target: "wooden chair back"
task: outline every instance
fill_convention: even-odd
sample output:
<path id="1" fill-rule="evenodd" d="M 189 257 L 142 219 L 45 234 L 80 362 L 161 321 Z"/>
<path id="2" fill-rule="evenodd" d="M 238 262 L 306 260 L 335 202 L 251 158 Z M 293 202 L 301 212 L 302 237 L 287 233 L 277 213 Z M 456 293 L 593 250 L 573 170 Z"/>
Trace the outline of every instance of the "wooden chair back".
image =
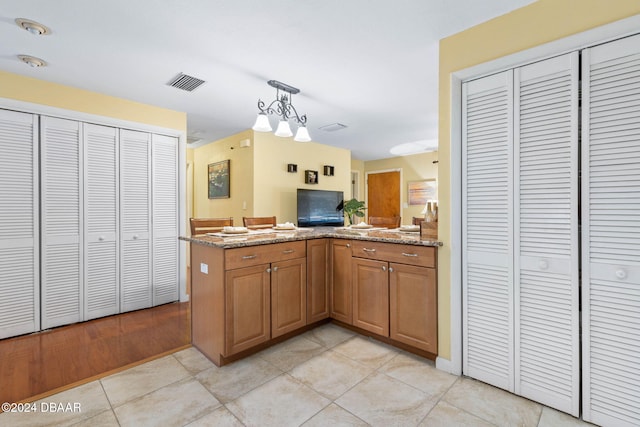
<path id="1" fill-rule="evenodd" d="M 222 230 L 226 226 L 233 226 L 233 217 L 227 218 L 190 218 L 190 227 L 192 236 L 205 234 L 212 232 L 218 232 Z"/>
<path id="2" fill-rule="evenodd" d="M 371 216 L 367 219 L 369 224 L 375 227 L 396 228 L 400 227 L 401 221 L 401 216 L 387 217 L 379 217 Z"/>
<path id="3" fill-rule="evenodd" d="M 250 229 L 257 229 L 272 228 L 277 224 L 275 215 L 271 217 L 243 217 L 243 225 Z"/>
<path id="4" fill-rule="evenodd" d="M 412 224 L 414 225 L 418 225 L 425 220 L 424 217 L 412 217 Z"/>

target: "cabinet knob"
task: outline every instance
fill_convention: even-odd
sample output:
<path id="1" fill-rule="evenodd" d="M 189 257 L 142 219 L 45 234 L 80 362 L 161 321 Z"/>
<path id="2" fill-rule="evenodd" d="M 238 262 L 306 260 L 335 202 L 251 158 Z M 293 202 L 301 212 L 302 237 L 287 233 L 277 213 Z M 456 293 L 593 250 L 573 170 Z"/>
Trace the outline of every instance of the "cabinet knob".
<path id="1" fill-rule="evenodd" d="M 103 236 L 99 236 L 98 239 L 100 241 L 104 241 L 105 239 L 105 237 Z"/>
<path id="2" fill-rule="evenodd" d="M 385 271 L 387 271 L 387 267 L 386 266 L 382 266 L 382 270 Z"/>
<path id="3" fill-rule="evenodd" d="M 540 260 L 538 263 L 538 265 L 539 269 L 543 270 L 547 270 L 549 266 L 549 265 L 547 260 Z"/>
<path id="4" fill-rule="evenodd" d="M 137 240 L 139 237 L 137 234 L 132 236 L 133 240 Z"/>
<path id="5" fill-rule="evenodd" d="M 626 279 L 627 275 L 626 271 L 622 269 L 618 269 L 615 273 L 616 277 L 621 280 Z"/>
<path id="6" fill-rule="evenodd" d="M 393 267 L 389 267 L 389 271 L 391 274 L 394 270 Z"/>
<path id="7" fill-rule="evenodd" d="M 272 270 L 273 272 L 277 272 L 278 271 L 278 267 L 276 266 L 277 267 L 273 267 Z"/>
<path id="8" fill-rule="evenodd" d="M 351 246 L 348 242 L 346 245 L 347 248 L 350 248 Z"/>
<path id="9" fill-rule="evenodd" d="M 266 271 L 267 273 L 271 273 L 272 269 L 271 268 L 267 268 Z"/>

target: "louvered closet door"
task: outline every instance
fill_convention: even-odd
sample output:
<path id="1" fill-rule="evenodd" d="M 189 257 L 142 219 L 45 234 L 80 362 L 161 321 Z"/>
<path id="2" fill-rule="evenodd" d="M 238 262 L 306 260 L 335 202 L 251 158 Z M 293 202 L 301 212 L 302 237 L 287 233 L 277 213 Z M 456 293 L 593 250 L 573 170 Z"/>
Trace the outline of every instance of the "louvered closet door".
<path id="1" fill-rule="evenodd" d="M 587 49 L 583 54 L 582 213 L 583 341 L 583 416 L 585 420 L 606 426 L 640 426 L 640 35 Z"/>
<path id="2" fill-rule="evenodd" d="M 513 154 L 513 71 L 508 71 L 463 84 L 463 326 L 463 370 L 465 374 L 510 391 L 514 390 L 513 295 L 513 178 L 512 174 Z"/>
<path id="3" fill-rule="evenodd" d="M 572 414 L 579 416 L 580 370 L 579 343 L 578 146 L 578 112 L 579 56 L 577 52 L 536 63 L 514 70 L 515 104 L 514 220 L 515 362 L 515 393 Z"/>
<path id="4" fill-rule="evenodd" d="M 84 320 L 110 315 L 119 312 L 118 238 L 119 225 L 117 168 L 118 164 L 118 132 L 116 128 L 91 124 L 84 124 L 85 163 L 85 211 L 84 288 Z"/>
<path id="5" fill-rule="evenodd" d="M 120 183 L 121 241 L 121 312 L 150 307 L 152 303 L 151 270 L 151 211 L 150 198 L 151 194 L 150 169 L 150 147 L 151 137 L 150 133 L 126 130 L 120 130 L 120 167 L 121 179 Z"/>
<path id="6" fill-rule="evenodd" d="M 39 280 L 38 175 L 38 118 L 34 115 L 4 110 L 0 110 L 0 180 L 0 339 L 36 331 L 40 329 L 39 303 L 40 291 Z"/>
<path id="7" fill-rule="evenodd" d="M 42 116 L 41 121 L 41 266 L 42 329 L 82 321 L 82 268 L 83 226 L 82 222 L 83 198 L 81 172 L 82 146 L 80 142 L 81 132 L 81 124 L 75 121 Z"/>
<path id="8" fill-rule="evenodd" d="M 152 139 L 152 180 L 153 195 L 152 199 L 153 207 L 152 213 L 153 223 L 152 243 L 153 249 L 153 304 L 157 305 L 179 300 L 178 287 L 178 179 L 177 173 L 178 161 L 178 138 L 153 134 Z"/>

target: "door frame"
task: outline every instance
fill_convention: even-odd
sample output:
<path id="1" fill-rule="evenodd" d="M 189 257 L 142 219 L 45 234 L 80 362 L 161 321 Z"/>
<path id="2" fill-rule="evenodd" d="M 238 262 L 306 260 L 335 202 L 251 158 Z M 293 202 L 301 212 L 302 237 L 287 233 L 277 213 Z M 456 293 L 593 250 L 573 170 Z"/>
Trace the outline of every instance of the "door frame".
<path id="1" fill-rule="evenodd" d="M 402 217 L 403 209 L 402 210 L 403 202 L 403 194 L 402 190 L 403 186 L 403 173 L 402 168 L 394 168 L 392 169 L 375 170 L 369 171 L 365 171 L 364 194 L 365 206 L 368 206 L 369 203 L 368 198 L 368 181 L 369 175 L 374 174 L 393 172 L 399 172 L 400 177 L 399 182 L 399 212 Z"/>
<path id="2" fill-rule="evenodd" d="M 449 230 L 450 261 L 449 265 L 450 283 L 450 361 L 439 356 L 436 359 L 436 368 L 458 375 L 462 375 L 463 332 L 462 269 L 463 265 L 462 254 L 462 83 L 488 75 L 573 51 L 579 50 L 627 36 L 639 33 L 640 23 L 640 15 L 636 15 L 547 43 L 452 73 L 450 79 L 450 143 L 449 172 L 450 184 L 449 201 L 450 205 Z"/>

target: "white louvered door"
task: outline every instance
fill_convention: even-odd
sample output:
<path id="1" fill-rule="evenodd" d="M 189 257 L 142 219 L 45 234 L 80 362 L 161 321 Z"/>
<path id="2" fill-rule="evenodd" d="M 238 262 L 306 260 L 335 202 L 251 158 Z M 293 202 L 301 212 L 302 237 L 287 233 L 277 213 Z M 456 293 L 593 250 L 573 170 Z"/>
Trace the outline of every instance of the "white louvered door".
<path id="1" fill-rule="evenodd" d="M 43 329 L 76 322 L 82 320 L 82 277 L 83 197 L 81 173 L 82 146 L 81 141 L 81 124 L 75 121 L 43 116 L 40 118 L 41 136 L 41 312 Z"/>
<path id="2" fill-rule="evenodd" d="M 157 305 L 179 300 L 178 287 L 178 182 L 177 168 L 178 162 L 178 138 L 153 134 L 152 139 L 152 207 L 153 228 L 152 232 L 153 262 L 153 305 Z"/>
<path id="3" fill-rule="evenodd" d="M 514 390 L 513 283 L 513 71 L 504 72 L 463 84 L 463 196 L 463 369 L 465 374 L 510 391 Z"/>
<path id="4" fill-rule="evenodd" d="M 121 311 L 123 312 L 150 307 L 152 303 L 151 257 L 151 206 L 150 202 L 151 190 L 150 156 L 151 138 L 150 133 L 128 130 L 120 130 L 120 175 L 121 269 L 120 273 Z"/>
<path id="5" fill-rule="evenodd" d="M 640 426 L 640 36 L 634 36 L 585 50 L 583 55 L 582 214 L 583 387 L 583 419 L 605 426 Z"/>
<path id="6" fill-rule="evenodd" d="M 116 128 L 91 124 L 84 124 L 85 168 L 85 213 L 84 279 L 84 320 L 110 315 L 119 312 L 119 256 L 118 237 L 119 233 L 118 182 L 118 132 Z"/>
<path id="7" fill-rule="evenodd" d="M 36 331 L 40 329 L 39 248 L 38 204 L 39 196 L 38 171 L 38 117 L 31 114 L 0 110 L 0 180 L 0 339 Z"/>
<path id="8" fill-rule="evenodd" d="M 579 286 L 578 183 L 578 112 L 579 54 L 576 52 L 529 65 L 514 70 L 515 129 L 514 134 L 514 194 L 514 231 L 515 371 L 515 393 L 571 414 L 578 417 L 580 399 Z"/>

